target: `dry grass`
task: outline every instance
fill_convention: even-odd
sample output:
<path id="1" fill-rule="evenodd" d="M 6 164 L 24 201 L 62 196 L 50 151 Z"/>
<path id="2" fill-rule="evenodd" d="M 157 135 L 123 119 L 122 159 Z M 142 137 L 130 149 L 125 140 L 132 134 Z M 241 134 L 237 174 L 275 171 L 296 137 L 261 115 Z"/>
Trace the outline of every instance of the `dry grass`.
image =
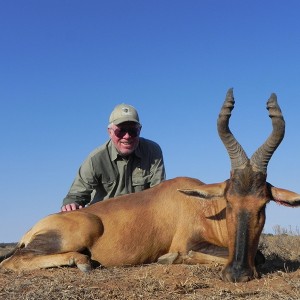
<path id="1" fill-rule="evenodd" d="M 18 274 L 0 269 L 0 299 L 12 300 L 16 299 L 29 300 L 52 299 L 68 300 L 95 299 L 171 299 L 226 299 L 252 299 L 259 300 L 278 299 L 283 300 L 300 299 L 300 235 L 276 234 L 278 235 L 265 235 L 261 236 L 260 248 L 266 257 L 266 263 L 260 270 L 261 278 L 253 280 L 247 283 L 226 283 L 220 280 L 219 273 L 222 267 L 219 265 L 211 266 L 197 265 L 193 266 L 179 265 L 171 265 L 167 266 L 155 264 L 134 267 L 120 268 L 99 268 L 86 275 L 75 268 L 56 268 L 31 272 L 25 272 Z M 2 248 L 2 252 L 7 251 L 8 247 Z"/>

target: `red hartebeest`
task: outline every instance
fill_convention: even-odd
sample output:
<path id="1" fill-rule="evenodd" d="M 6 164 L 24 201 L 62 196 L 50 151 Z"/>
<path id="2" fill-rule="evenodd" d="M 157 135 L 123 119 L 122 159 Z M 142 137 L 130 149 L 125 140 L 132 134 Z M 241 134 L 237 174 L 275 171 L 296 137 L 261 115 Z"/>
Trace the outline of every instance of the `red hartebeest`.
<path id="1" fill-rule="evenodd" d="M 300 206 L 300 195 L 290 191 L 275 187 L 266 181 L 268 161 L 284 137 L 285 124 L 281 111 L 277 103 L 276 95 L 272 94 L 266 105 L 274 127 L 272 133 L 263 145 L 249 159 L 246 154 L 229 129 L 229 120 L 234 104 L 233 93 L 231 88 L 227 94 L 218 119 L 218 132 L 228 152 L 231 162 L 230 178 L 222 183 L 206 184 L 191 178 L 177 178 L 163 182 L 157 186 L 139 193 L 125 195 L 101 202 L 76 211 L 53 214 L 41 220 L 23 236 L 16 248 L 1 264 L 1 268 L 16 270 L 28 270 L 65 265 L 75 265 L 83 271 L 90 271 L 92 261 L 105 266 L 133 265 L 153 262 L 168 263 L 185 263 L 189 264 L 218 262 L 225 264 L 221 274 L 224 280 L 235 282 L 247 281 L 256 276 L 255 257 L 261 232 L 265 221 L 265 208 L 270 199 L 287 206 Z"/>

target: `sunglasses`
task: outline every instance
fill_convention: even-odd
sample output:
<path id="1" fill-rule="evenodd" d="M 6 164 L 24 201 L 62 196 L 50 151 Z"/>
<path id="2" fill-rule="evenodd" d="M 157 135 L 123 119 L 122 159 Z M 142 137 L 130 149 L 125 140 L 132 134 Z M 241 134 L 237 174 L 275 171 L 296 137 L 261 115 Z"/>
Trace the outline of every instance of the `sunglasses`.
<path id="1" fill-rule="evenodd" d="M 114 132 L 115 136 L 119 137 L 117 138 L 123 138 L 127 132 L 129 136 L 133 138 L 137 137 L 139 135 L 141 127 L 119 127 L 114 129 L 112 128 L 111 128 Z"/>

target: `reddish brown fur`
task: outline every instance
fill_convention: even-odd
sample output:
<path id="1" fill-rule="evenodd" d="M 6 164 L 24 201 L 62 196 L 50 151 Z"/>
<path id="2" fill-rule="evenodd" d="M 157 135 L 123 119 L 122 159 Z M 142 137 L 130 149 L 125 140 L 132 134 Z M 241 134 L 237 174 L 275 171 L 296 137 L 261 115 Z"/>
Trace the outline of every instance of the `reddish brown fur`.
<path id="1" fill-rule="evenodd" d="M 160 256 L 169 252 L 187 255 L 190 250 L 197 249 L 202 242 L 218 240 L 217 245 L 226 246 L 227 235 L 224 229 L 225 219 L 212 218 L 225 207 L 225 202 L 221 200 L 221 205 L 216 201 L 208 202 L 184 195 L 177 189 L 196 188 L 203 185 L 199 180 L 185 178 L 178 178 L 167 181 L 156 187 L 140 193 L 126 195 L 99 203 L 77 211 L 51 215 L 40 221 L 20 240 L 19 247 L 26 249 L 39 248 L 40 254 L 48 254 L 51 244 L 61 245 L 60 249 L 53 249 L 53 253 L 81 251 L 88 249 L 91 254 L 91 258 L 106 266 L 126 265 L 146 263 L 157 261 Z M 40 268 L 30 261 L 29 266 L 16 263 L 14 267 L 9 267 L 14 257 L 2 263 L 2 267 L 17 269 Z M 51 238 L 47 247 L 47 239 L 49 231 L 57 233 L 55 241 Z M 37 238 L 46 235 L 43 243 L 37 243 Z M 207 233 L 206 228 L 210 229 Z"/>
<path id="2" fill-rule="evenodd" d="M 163 263 L 209 263 L 214 262 L 225 263 L 226 248 L 229 247 L 229 260 L 233 260 L 231 248 L 235 249 L 235 241 L 230 238 L 235 232 L 235 214 L 228 213 L 227 207 L 227 226 L 225 217 L 226 203 L 223 193 L 227 188 L 228 182 L 206 185 L 195 179 L 187 178 L 175 178 L 143 192 L 123 196 L 97 203 L 86 208 L 76 211 L 51 215 L 38 222 L 21 240 L 19 244 L 20 250 L 14 255 L 1 263 L 1 267 L 14 270 L 29 270 L 44 267 L 75 264 L 84 271 L 90 270 L 89 262 L 86 256 L 79 253 L 89 253 L 92 260 L 106 266 L 132 265 L 155 262 L 159 259 Z M 233 206 L 233 210 L 247 209 L 252 215 L 249 226 L 250 230 L 251 247 L 249 251 L 249 265 L 254 270 L 254 258 L 257 248 L 257 240 L 256 227 L 260 228 L 262 221 L 257 221 L 254 217 L 257 213 L 258 202 L 260 209 L 264 207 L 266 200 L 259 200 L 256 195 L 247 196 L 247 205 L 237 201 L 228 193 L 226 200 Z M 189 190 L 182 193 L 177 190 Z M 228 235 L 227 227 L 232 234 Z M 193 196 L 188 195 L 192 190 Z"/>

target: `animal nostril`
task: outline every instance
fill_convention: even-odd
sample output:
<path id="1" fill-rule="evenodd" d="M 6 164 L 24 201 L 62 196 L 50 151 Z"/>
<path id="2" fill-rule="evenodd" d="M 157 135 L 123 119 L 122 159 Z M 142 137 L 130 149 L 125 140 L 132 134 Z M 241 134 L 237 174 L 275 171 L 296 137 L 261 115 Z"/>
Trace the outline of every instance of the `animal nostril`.
<path id="1" fill-rule="evenodd" d="M 250 280 L 254 277 L 254 273 L 251 269 L 244 267 L 240 265 L 236 265 L 234 266 L 228 267 L 223 270 L 222 275 L 223 280 L 231 282 L 246 282 Z"/>

